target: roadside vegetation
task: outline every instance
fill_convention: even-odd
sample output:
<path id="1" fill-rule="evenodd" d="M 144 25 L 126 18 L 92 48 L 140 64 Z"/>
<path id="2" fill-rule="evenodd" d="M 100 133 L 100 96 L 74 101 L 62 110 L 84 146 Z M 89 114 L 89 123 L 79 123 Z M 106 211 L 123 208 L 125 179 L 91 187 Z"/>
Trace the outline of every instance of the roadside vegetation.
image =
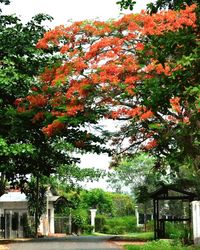
<path id="1" fill-rule="evenodd" d="M 182 244 L 178 241 L 160 240 L 158 241 L 153 241 L 146 243 L 143 245 L 125 245 L 124 248 L 126 250 L 199 250 L 200 248 L 200 247 L 192 245 L 193 246 L 186 246 Z"/>

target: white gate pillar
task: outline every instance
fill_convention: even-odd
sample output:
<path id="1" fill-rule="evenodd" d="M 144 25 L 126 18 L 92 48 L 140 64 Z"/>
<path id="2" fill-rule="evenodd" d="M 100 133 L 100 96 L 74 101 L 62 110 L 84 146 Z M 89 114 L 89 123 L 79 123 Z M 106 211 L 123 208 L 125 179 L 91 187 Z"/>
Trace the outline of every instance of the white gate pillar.
<path id="1" fill-rule="evenodd" d="M 135 205 L 135 210 L 136 224 L 138 228 L 139 226 L 139 216 L 138 207 L 139 206 Z"/>
<path id="2" fill-rule="evenodd" d="M 199 245 L 200 245 L 200 201 L 193 201 L 192 204 L 192 216 L 193 232 L 193 236 L 194 244 Z"/>
<path id="3" fill-rule="evenodd" d="M 93 226 L 94 228 L 93 227 L 93 232 L 95 232 L 95 222 L 96 213 L 97 209 L 90 209 L 91 215 L 91 226 Z"/>
<path id="4" fill-rule="evenodd" d="M 50 220 L 49 225 L 50 223 L 49 228 L 50 233 L 54 234 L 55 232 L 54 217 L 54 208 L 51 208 L 50 211 Z"/>

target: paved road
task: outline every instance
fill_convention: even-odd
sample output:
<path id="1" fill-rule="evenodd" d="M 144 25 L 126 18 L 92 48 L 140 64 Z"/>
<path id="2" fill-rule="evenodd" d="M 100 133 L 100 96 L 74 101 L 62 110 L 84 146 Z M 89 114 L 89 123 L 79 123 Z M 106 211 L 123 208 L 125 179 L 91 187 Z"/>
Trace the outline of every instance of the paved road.
<path id="1" fill-rule="evenodd" d="M 10 244 L 9 247 L 10 250 L 120 250 L 121 248 L 113 243 L 108 241 L 109 237 L 105 236 L 101 237 L 101 236 L 68 236 L 64 238 L 53 238 L 37 239 L 30 241 L 22 242 L 18 242 Z"/>

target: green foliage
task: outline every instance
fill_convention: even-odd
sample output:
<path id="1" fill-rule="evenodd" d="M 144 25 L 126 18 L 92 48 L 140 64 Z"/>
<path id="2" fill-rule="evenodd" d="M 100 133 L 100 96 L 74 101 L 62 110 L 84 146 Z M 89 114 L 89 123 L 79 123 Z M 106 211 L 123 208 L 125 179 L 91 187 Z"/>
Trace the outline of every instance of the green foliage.
<path id="1" fill-rule="evenodd" d="M 132 232 L 136 232 L 137 231 L 136 222 L 136 218 L 133 216 L 127 216 L 123 217 L 119 217 L 107 218 L 106 217 L 105 224 L 102 229 L 103 234 L 104 233 L 113 234 L 119 235 L 117 234 L 123 234 Z"/>
<path id="2" fill-rule="evenodd" d="M 171 239 L 182 240 L 184 242 L 188 242 L 189 238 L 191 238 L 190 235 L 191 231 L 190 233 L 189 225 L 188 224 L 178 223 L 174 223 L 166 222 L 166 237 Z"/>
<path id="3" fill-rule="evenodd" d="M 154 241 L 147 243 L 143 245 L 138 246 L 132 245 L 126 245 L 125 248 L 127 250 L 162 250 L 160 249 L 167 250 L 186 250 L 199 249 L 198 247 L 196 248 L 197 247 L 184 246 L 179 242 L 174 243 L 173 241 L 165 240 L 161 240 L 157 241 Z"/>
<path id="4" fill-rule="evenodd" d="M 148 243 L 143 246 L 142 246 L 138 249 L 145 250 L 157 250 L 164 249 L 169 250 L 174 249 L 169 241 L 153 241 L 149 243 Z M 134 248 L 130 247 L 125 248 L 129 250 L 136 249 L 133 247 Z M 176 248 L 177 250 L 180 248 Z"/>
<path id="5" fill-rule="evenodd" d="M 187 4 L 189 5 L 197 1 L 191 0 L 182 1 L 176 0 L 156 0 L 156 1 L 148 3 L 147 4 L 147 8 L 150 13 L 155 13 L 159 10 L 164 9 L 178 9 L 183 8 L 185 4 Z M 122 0 L 115 3 L 118 4 L 119 4 L 121 9 L 121 10 L 126 9 L 134 10 L 134 6 L 136 2 L 137 1 L 130 0 Z"/>
<path id="6" fill-rule="evenodd" d="M 122 192 L 125 188 L 129 188 L 129 192 L 134 194 L 138 202 L 142 202 L 147 201 L 149 197 L 149 193 L 153 191 L 162 183 L 166 183 L 169 181 L 165 171 L 160 170 L 159 173 L 156 168 L 156 158 L 151 156 L 146 153 L 140 153 L 132 156 L 116 159 L 111 163 L 112 170 L 109 174 L 109 179 L 108 181 L 111 187 L 118 191 Z"/>
<path id="7" fill-rule="evenodd" d="M 28 207 L 30 215 L 33 216 L 35 213 L 37 200 L 39 203 L 39 208 L 38 217 L 40 218 L 43 213 L 45 212 L 46 204 L 46 187 L 40 184 L 39 187 L 39 197 L 37 197 L 37 191 L 36 182 L 36 178 L 32 177 L 30 181 L 27 184 L 26 188 L 23 190 L 26 195 L 28 203 Z"/>
<path id="8" fill-rule="evenodd" d="M 46 162 L 47 157 L 44 152 L 47 144 L 44 147 L 44 136 L 38 141 L 40 133 L 36 127 L 33 129 L 28 117 L 18 115 L 14 101 L 18 98 L 27 95 L 30 89 L 31 85 L 35 82 L 34 78 L 38 73 L 41 63 L 43 68 L 50 58 L 41 51 L 36 49 L 36 43 L 46 30 L 45 26 L 43 26 L 43 22 L 53 19 L 49 16 L 40 14 L 32 18 L 27 24 L 23 24 L 19 18 L 14 15 L 4 15 L 2 9 L 0 12 L 0 38 L 1 42 L 0 47 L 0 116 L 1 123 L 0 134 L 0 172 L 3 172 L 8 180 L 16 180 L 12 183 L 18 182 L 16 176 L 20 176 L 20 179 L 28 173 L 36 173 L 41 172 L 49 174 L 52 170 L 52 166 L 51 165 L 49 171 L 43 167 L 48 168 L 50 161 L 46 164 L 42 163 L 39 168 L 40 159 L 46 157 L 45 162 Z M 3 0 L 0 2 L 4 4 L 9 4 L 11 1 Z M 49 151 L 48 159 L 51 154 Z"/>
<path id="9" fill-rule="evenodd" d="M 88 224 L 89 225 L 85 225 L 83 228 L 83 232 L 84 234 L 88 234 L 91 235 L 93 231 L 94 227 Z"/>
<path id="10" fill-rule="evenodd" d="M 98 213 L 103 214 L 110 214 L 112 211 L 113 206 L 111 198 L 106 192 L 101 189 L 93 189 L 89 191 L 83 191 L 81 195 L 82 197 L 83 203 L 84 203 L 86 207 L 90 208 L 94 208 L 98 209 Z"/>
<path id="11" fill-rule="evenodd" d="M 109 231 L 109 230 L 105 228 L 109 226 L 105 225 L 106 223 L 106 217 L 105 215 L 97 214 L 95 220 L 95 231 L 97 232 L 108 233 Z"/>
<path id="12" fill-rule="evenodd" d="M 84 181 L 97 181 L 105 175 L 105 171 L 101 170 L 102 169 L 88 168 L 82 168 L 80 167 L 76 164 L 69 164 L 67 165 L 61 164 L 57 169 L 56 173 L 53 175 L 51 181 L 55 180 L 56 182 L 57 180 L 58 188 L 59 190 L 64 189 L 65 193 L 66 191 L 71 189 L 78 188 L 81 182 Z M 75 158 L 74 161 L 76 160 Z"/>
<path id="13" fill-rule="evenodd" d="M 10 146 L 5 139 L 0 137 L 0 156 L 5 156 L 3 157 L 10 156 L 15 156 L 24 154 L 33 155 L 36 150 L 32 144 L 25 143 L 21 143 L 19 142 L 14 144 L 10 144 Z"/>
<path id="14" fill-rule="evenodd" d="M 123 0 L 116 2 L 116 3 L 120 5 L 120 9 L 123 10 L 124 9 L 128 9 L 133 10 L 134 6 L 136 3 L 136 1 L 130 0 Z"/>
<path id="15" fill-rule="evenodd" d="M 21 217 L 22 228 L 23 226 L 24 237 L 26 238 L 30 238 L 34 237 L 34 228 L 31 226 L 30 219 L 28 219 L 27 214 L 24 214 L 22 218 Z"/>
<path id="16" fill-rule="evenodd" d="M 23 192 L 26 194 L 26 198 L 28 202 L 28 206 L 29 214 L 35 218 L 34 222 L 35 230 L 35 235 L 37 235 L 37 229 L 36 229 L 39 224 L 39 221 L 42 215 L 46 210 L 46 195 L 47 187 L 38 181 L 40 181 L 40 180 L 36 178 L 32 177 L 23 190 Z"/>
<path id="17" fill-rule="evenodd" d="M 80 208 L 76 208 L 78 209 L 72 210 L 72 222 L 75 228 L 76 233 L 77 232 L 80 231 L 84 231 L 82 230 L 87 229 L 88 223 L 88 211 L 86 209 Z"/>
<path id="18" fill-rule="evenodd" d="M 112 214 L 113 216 L 118 217 L 126 216 L 135 214 L 135 204 L 133 198 L 131 196 L 124 194 L 114 193 L 110 193 L 109 196 L 111 197 L 113 205 Z"/>

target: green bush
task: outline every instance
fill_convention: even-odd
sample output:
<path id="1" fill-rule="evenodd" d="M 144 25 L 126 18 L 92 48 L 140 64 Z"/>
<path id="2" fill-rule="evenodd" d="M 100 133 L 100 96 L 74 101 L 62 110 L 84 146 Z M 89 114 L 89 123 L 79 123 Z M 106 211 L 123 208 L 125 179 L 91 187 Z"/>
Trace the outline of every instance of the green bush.
<path id="1" fill-rule="evenodd" d="M 108 225 L 104 225 L 102 231 L 100 232 L 107 234 L 112 231 L 110 226 Z"/>
<path id="2" fill-rule="evenodd" d="M 98 232 L 103 232 L 104 234 L 104 227 L 106 223 L 106 216 L 104 215 L 100 215 L 98 213 L 95 219 L 95 231 Z"/>
<path id="3" fill-rule="evenodd" d="M 154 221 L 152 220 L 150 221 L 148 221 L 146 225 L 146 230 L 149 231 L 154 231 Z"/>
<path id="4" fill-rule="evenodd" d="M 82 229 L 83 229 L 83 232 L 87 234 L 91 234 L 93 231 L 94 227 L 90 225 L 84 225 Z"/>
<path id="5" fill-rule="evenodd" d="M 121 233 L 121 235 L 126 233 L 127 231 L 126 232 L 126 227 L 124 226 L 120 226 L 122 225 L 118 226 L 116 225 L 115 227 L 111 229 L 110 233 L 117 235 L 120 235 Z"/>
<path id="6" fill-rule="evenodd" d="M 173 239 L 184 240 L 182 241 L 187 242 L 189 240 L 190 236 L 190 232 L 189 228 L 187 224 L 179 223 L 166 222 L 165 228 L 166 230 L 166 237 Z"/>
<path id="7" fill-rule="evenodd" d="M 107 233 L 112 234 L 122 234 L 132 232 L 136 232 L 137 230 L 136 222 L 136 218 L 132 216 L 126 216 L 126 217 L 108 218 L 106 219 L 105 224 L 111 230 Z"/>
<path id="8" fill-rule="evenodd" d="M 73 226 L 75 229 L 75 231 L 82 231 L 84 228 L 88 223 L 88 214 L 87 210 L 80 208 L 73 210 L 72 213 L 72 222 Z"/>

